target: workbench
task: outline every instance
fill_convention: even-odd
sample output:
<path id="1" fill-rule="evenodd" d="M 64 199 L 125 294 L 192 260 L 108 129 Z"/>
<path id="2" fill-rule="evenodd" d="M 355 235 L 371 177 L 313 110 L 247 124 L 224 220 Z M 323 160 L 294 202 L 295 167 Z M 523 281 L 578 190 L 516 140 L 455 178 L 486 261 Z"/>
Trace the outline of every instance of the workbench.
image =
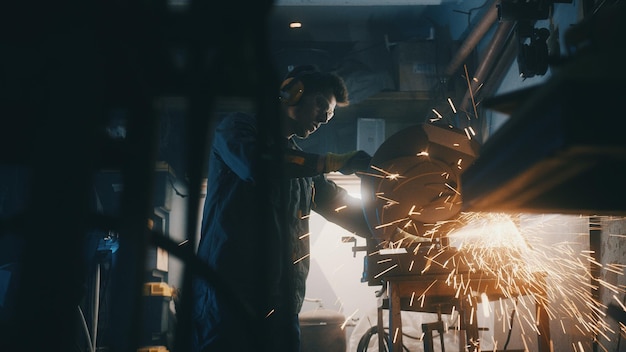
<path id="1" fill-rule="evenodd" d="M 390 352 L 397 352 L 402 351 L 402 331 L 401 310 L 441 314 L 451 312 L 454 308 L 459 313 L 460 329 L 465 331 L 465 341 L 461 340 L 459 351 L 465 351 L 462 346 L 469 344 L 468 351 L 478 351 L 479 331 L 476 320 L 468 310 L 477 303 L 476 296 L 485 293 L 490 301 L 532 294 L 535 298 L 537 320 L 538 342 L 538 352 L 547 352 L 551 351 L 549 320 L 546 308 L 545 293 L 540 290 L 543 279 L 538 273 L 536 282 L 526 283 L 518 281 L 514 283 L 506 283 L 518 289 L 512 294 L 502 287 L 503 282 L 492 278 L 483 279 L 478 275 L 473 275 L 469 283 L 455 287 L 446 283 L 450 275 L 434 274 L 433 275 L 393 276 L 386 279 L 386 290 L 387 297 L 380 299 L 378 310 L 378 323 L 379 351 L 385 351 L 385 338 L 383 320 L 383 310 L 388 309 L 389 315 L 388 344 Z M 423 324 L 424 340 L 424 352 L 433 352 L 431 332 L 437 329 L 441 334 L 445 332 L 443 327 L 435 323 Z"/>

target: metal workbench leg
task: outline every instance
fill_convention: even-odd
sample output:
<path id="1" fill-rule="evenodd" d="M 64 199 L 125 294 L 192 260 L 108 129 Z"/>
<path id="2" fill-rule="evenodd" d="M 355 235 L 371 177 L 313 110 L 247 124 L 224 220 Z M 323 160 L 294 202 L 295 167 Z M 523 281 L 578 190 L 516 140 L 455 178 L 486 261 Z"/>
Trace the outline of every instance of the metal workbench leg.
<path id="1" fill-rule="evenodd" d="M 383 315 L 383 309 L 382 304 L 383 300 L 380 300 L 380 303 L 377 310 L 377 325 L 379 348 L 379 352 L 385 351 L 385 340 L 384 342 L 385 336 L 384 332 Z"/>
<path id="2" fill-rule="evenodd" d="M 397 352 L 402 351 L 402 334 L 401 311 L 401 305 L 399 291 L 399 284 L 396 282 L 388 282 L 389 308 L 389 341 L 390 351 Z"/>
<path id="3" fill-rule="evenodd" d="M 551 340 L 549 323 L 550 323 L 549 317 L 545 305 L 541 302 L 537 302 L 536 307 L 537 313 L 538 331 L 538 352 L 551 352 Z"/>
<path id="4" fill-rule="evenodd" d="M 463 309 L 459 309 L 459 319 L 461 319 L 462 328 L 465 329 L 465 337 L 466 335 L 465 344 L 467 347 L 467 351 L 473 352 L 479 350 L 477 343 L 479 338 L 477 322 L 475 316 L 471 318 L 471 312 L 469 317 L 464 306 Z"/>
<path id="5" fill-rule="evenodd" d="M 429 323 L 422 324 L 422 332 L 424 333 L 423 342 L 424 348 L 424 352 L 434 352 L 434 346 L 433 331 L 439 331 L 440 340 L 441 352 L 445 352 L 444 338 L 443 338 L 445 331 L 443 322 L 440 318 L 437 322 Z"/>

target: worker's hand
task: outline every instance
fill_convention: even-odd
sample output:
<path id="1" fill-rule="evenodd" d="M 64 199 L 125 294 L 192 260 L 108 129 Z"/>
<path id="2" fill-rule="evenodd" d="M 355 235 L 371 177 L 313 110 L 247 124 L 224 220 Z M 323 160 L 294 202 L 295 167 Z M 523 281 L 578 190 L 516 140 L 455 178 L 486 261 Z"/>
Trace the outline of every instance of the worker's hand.
<path id="1" fill-rule="evenodd" d="M 372 157 L 367 153 L 361 150 L 360 150 L 342 154 L 328 153 L 325 156 L 325 162 L 324 171 L 325 173 L 338 171 L 346 175 L 361 171 L 362 172 L 366 172 L 369 168 L 370 162 Z"/>

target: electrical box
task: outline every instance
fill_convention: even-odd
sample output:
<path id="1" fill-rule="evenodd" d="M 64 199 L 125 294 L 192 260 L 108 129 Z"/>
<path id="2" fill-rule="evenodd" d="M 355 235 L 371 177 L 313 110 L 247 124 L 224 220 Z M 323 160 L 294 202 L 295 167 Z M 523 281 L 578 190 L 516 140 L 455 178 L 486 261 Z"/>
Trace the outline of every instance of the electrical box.
<path id="1" fill-rule="evenodd" d="M 385 140 L 385 120 L 377 118 L 359 118 L 357 121 L 357 150 L 362 150 L 372 155 L 375 153 L 378 148 Z"/>
<path id="2" fill-rule="evenodd" d="M 397 77 L 398 91 L 429 91 L 436 87 L 439 82 L 439 77 L 446 68 L 441 63 L 441 59 L 436 40 L 424 40 L 420 41 L 398 42 L 392 50 L 392 54 L 396 65 Z"/>

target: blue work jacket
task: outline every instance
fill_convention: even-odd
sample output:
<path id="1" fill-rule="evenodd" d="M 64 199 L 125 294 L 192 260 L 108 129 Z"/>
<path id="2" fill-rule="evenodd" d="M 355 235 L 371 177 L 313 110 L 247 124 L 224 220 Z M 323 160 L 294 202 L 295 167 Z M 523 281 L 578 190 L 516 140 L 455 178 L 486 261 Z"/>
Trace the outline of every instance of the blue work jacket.
<path id="1" fill-rule="evenodd" d="M 280 141 L 283 154 L 280 163 L 272 162 L 273 156 L 264 155 L 259 142 L 256 117 L 248 114 L 234 113 L 222 119 L 216 126 L 209 158 L 207 190 L 203 211 L 200 241 L 197 250 L 198 257 L 216 272 L 230 291 L 235 293 L 251 307 L 259 317 L 278 309 L 288 309 L 297 314 L 300 310 L 304 299 L 306 279 L 309 271 L 309 215 L 312 210 L 333 222 L 360 236 L 367 238 L 370 234 L 359 199 L 350 197 L 345 190 L 314 170 L 319 155 L 303 152 L 291 138 Z M 229 310 L 224 301 L 219 298 L 219 287 L 204 280 L 195 279 L 194 284 L 194 319 L 203 321 L 207 330 L 219 325 L 223 314 Z M 282 169 L 274 166 L 283 165 Z"/>

